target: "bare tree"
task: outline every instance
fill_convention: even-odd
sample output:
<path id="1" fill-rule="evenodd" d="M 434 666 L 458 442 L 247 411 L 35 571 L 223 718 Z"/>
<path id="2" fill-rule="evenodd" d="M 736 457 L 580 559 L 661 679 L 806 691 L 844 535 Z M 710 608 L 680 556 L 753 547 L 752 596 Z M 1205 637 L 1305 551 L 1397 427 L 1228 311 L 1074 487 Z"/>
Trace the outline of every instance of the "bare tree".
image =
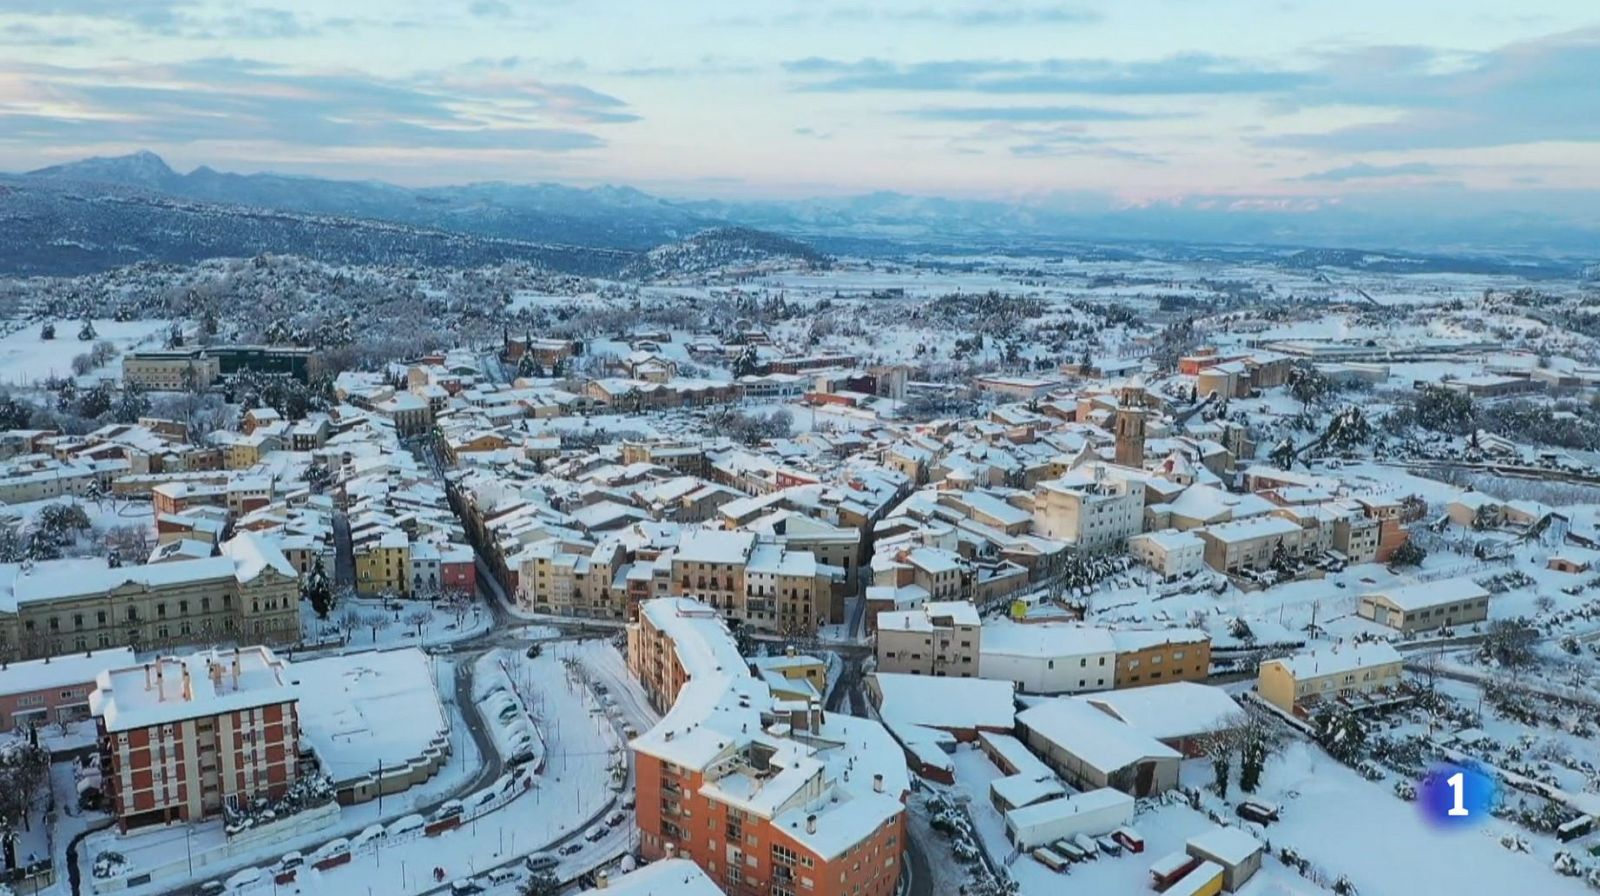
<path id="1" fill-rule="evenodd" d="M 115 550 L 122 565 L 136 565 L 145 563 L 152 549 L 153 545 L 148 529 L 144 526 L 128 524 L 113 527 L 106 532 L 105 541 L 108 549 Z"/>
<path id="2" fill-rule="evenodd" d="M 336 625 L 342 636 L 345 643 L 349 643 L 353 636 L 354 631 L 358 629 L 364 622 L 362 614 L 355 607 L 347 607 L 337 616 Z"/>
<path id="3" fill-rule="evenodd" d="M 1213 788 L 1219 797 L 1226 798 L 1233 753 L 1238 740 L 1237 736 L 1238 726 L 1242 721 L 1236 716 L 1222 720 L 1213 728 L 1201 734 L 1198 740 L 1201 754 L 1210 760 L 1214 775 Z"/>
<path id="4" fill-rule="evenodd" d="M 417 635 L 420 639 L 424 628 L 432 618 L 432 613 L 426 609 L 416 609 L 407 614 L 405 618 L 406 623 L 414 627 Z"/>
<path id="5" fill-rule="evenodd" d="M 370 628 L 373 643 L 375 643 L 379 632 L 390 627 L 392 621 L 386 613 L 380 612 L 374 612 L 366 616 L 363 621 L 366 626 Z"/>

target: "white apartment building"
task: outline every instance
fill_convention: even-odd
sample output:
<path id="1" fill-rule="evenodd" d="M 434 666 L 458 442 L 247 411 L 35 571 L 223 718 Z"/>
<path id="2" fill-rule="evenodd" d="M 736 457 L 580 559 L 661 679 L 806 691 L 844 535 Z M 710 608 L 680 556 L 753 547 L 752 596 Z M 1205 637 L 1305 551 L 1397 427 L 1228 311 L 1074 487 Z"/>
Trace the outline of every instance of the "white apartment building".
<path id="1" fill-rule="evenodd" d="M 877 670 L 886 673 L 915 674 L 943 677 L 973 678 L 979 676 L 982 624 L 976 608 L 966 601 L 935 601 L 910 610 L 880 612 L 877 621 Z"/>
<path id="2" fill-rule="evenodd" d="M 1144 482 L 1137 479 L 1106 479 L 1098 467 L 1093 475 L 1075 470 L 1059 479 L 1040 484 L 1035 492 L 1034 525 L 1036 533 L 1063 541 L 1083 552 L 1097 553 L 1124 548 L 1128 538 L 1143 531 Z"/>
<path id="3" fill-rule="evenodd" d="M 1127 546 L 1129 553 L 1141 563 L 1162 576 L 1164 580 L 1170 581 L 1180 577 L 1197 573 L 1205 568 L 1204 550 L 1205 542 L 1192 532 L 1185 532 L 1174 529 L 1167 529 L 1162 531 L 1142 533 L 1128 539 Z"/>

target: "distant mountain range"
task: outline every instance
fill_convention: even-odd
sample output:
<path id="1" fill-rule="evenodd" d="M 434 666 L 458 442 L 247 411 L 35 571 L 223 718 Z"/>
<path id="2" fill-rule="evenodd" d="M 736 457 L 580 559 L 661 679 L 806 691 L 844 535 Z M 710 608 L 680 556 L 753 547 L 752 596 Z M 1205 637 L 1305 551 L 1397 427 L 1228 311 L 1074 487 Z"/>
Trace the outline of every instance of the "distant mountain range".
<path id="1" fill-rule="evenodd" d="M 670 201 L 629 187 L 491 183 L 422 188 L 271 174 L 232 174 L 202 166 L 183 175 L 146 150 L 126 156 L 87 159 L 0 178 L 0 222 L 10 241 L 0 241 L 0 272 L 71 273 L 142 260 L 186 261 L 220 254 L 297 253 L 328 260 L 460 264 L 523 258 L 560 270 L 590 274 L 682 272 L 718 257 L 749 264 L 767 249 L 802 260 L 810 253 L 893 255 L 916 253 L 1103 254 L 1108 243 L 1133 254 L 1177 257 L 1219 253 L 1299 265 L 1312 263 L 1399 270 L 1454 270 L 1566 276 L 1594 262 L 1600 231 L 1573 221 L 1501 214 L 1447 220 L 1337 208 L 1306 212 L 1171 205 L 1115 210 L 1066 201 L 1022 203 L 920 197 L 891 193 L 791 201 Z M 719 235 L 696 246 L 650 253 L 708 231 Z M 773 242 L 772 233 L 810 244 L 798 247 Z M 1366 246 L 1297 254 L 1296 248 Z"/>

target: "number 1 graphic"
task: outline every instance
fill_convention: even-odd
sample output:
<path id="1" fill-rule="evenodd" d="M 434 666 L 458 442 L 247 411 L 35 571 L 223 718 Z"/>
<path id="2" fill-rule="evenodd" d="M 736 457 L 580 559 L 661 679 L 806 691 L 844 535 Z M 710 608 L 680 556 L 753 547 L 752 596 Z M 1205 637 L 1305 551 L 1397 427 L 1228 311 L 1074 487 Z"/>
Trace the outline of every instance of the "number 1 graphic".
<path id="1" fill-rule="evenodd" d="M 1461 817 L 1470 815 L 1469 811 L 1464 805 L 1464 775 L 1460 771 L 1447 778 L 1447 784 L 1452 788 L 1454 799 L 1452 808 L 1448 809 L 1447 816 Z"/>

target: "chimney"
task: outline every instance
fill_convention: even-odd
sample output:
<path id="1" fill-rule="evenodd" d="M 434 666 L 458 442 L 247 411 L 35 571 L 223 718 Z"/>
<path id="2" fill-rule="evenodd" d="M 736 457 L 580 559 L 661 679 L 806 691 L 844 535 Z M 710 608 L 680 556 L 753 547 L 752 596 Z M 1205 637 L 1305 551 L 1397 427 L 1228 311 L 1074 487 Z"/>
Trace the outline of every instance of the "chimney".
<path id="1" fill-rule="evenodd" d="M 608 876 L 608 872 L 602 869 L 596 873 L 595 880 L 595 889 L 603 890 L 607 888 L 609 883 Z"/>
<path id="2" fill-rule="evenodd" d="M 182 697 L 185 702 L 193 702 L 193 690 L 191 678 L 191 674 L 186 663 L 183 668 L 182 679 Z"/>
<path id="3" fill-rule="evenodd" d="M 883 774 L 879 773 L 873 776 L 874 791 L 878 793 L 883 793 L 885 789 L 884 782 L 884 778 Z"/>
<path id="4" fill-rule="evenodd" d="M 158 692 L 158 702 L 164 701 L 165 697 L 164 690 L 164 659 L 158 658 L 156 662 L 156 688 Z"/>
<path id="5" fill-rule="evenodd" d="M 806 823 L 806 830 L 807 834 L 816 834 L 816 823 L 817 819 L 816 815 L 812 814 L 807 816 Z"/>
<path id="6" fill-rule="evenodd" d="M 239 687 L 239 680 L 241 668 L 241 662 L 240 649 L 235 647 L 232 659 L 232 687 L 236 692 Z"/>
<path id="7" fill-rule="evenodd" d="M 153 689 L 153 681 L 151 664 L 147 662 L 144 664 L 145 680 L 145 687 L 146 691 Z"/>
<path id="8" fill-rule="evenodd" d="M 212 659 L 208 661 L 208 675 L 215 691 L 220 692 L 222 683 L 222 676 L 223 672 L 221 664 Z"/>
<path id="9" fill-rule="evenodd" d="M 798 654 L 794 645 L 788 645 L 785 649 L 785 656 L 792 658 Z"/>

